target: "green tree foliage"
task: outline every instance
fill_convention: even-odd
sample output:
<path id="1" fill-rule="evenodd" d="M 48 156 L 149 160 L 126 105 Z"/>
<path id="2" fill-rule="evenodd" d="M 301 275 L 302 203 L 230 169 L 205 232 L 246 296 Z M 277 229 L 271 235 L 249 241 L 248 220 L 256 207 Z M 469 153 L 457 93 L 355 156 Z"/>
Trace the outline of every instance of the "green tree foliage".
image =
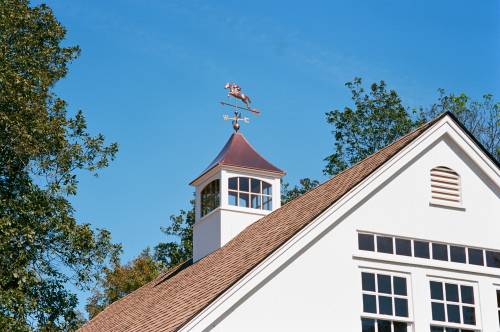
<path id="1" fill-rule="evenodd" d="M 327 122 L 333 126 L 334 144 L 334 152 L 326 158 L 327 164 L 323 173 L 332 176 L 349 167 L 394 141 L 401 136 L 409 132 L 416 124 L 403 104 L 395 90 L 387 90 L 385 82 L 373 83 L 367 92 L 363 87 L 361 78 L 356 78 L 351 82 L 346 83 L 347 88 L 350 89 L 355 108 L 345 107 L 343 111 L 337 109 L 326 113 Z"/>
<path id="2" fill-rule="evenodd" d="M 91 296 L 87 302 L 86 309 L 89 315 L 89 318 L 93 318 L 107 306 L 112 303 L 156 278 L 161 271 L 162 265 L 154 259 L 148 247 L 137 257 L 126 265 L 121 265 L 117 255 L 113 258 L 112 267 L 104 269 L 104 276 L 99 283 L 99 287 L 94 289 Z"/>
<path id="3" fill-rule="evenodd" d="M 87 301 L 86 309 L 91 319 L 107 306 L 152 280 L 162 271 L 173 267 L 187 261 L 192 258 L 192 228 L 195 219 L 194 208 L 195 200 L 190 200 L 191 208 L 188 210 L 180 210 L 179 214 L 170 216 L 170 225 L 167 227 L 162 227 L 161 231 L 167 235 L 168 241 L 159 243 L 154 249 L 154 255 L 151 254 L 149 248 L 145 249 L 137 258 L 125 265 L 121 265 L 118 256 L 118 252 L 114 255 L 111 267 L 104 267 L 104 277 L 99 281 L 98 286 L 93 289 L 91 297 Z"/>
<path id="4" fill-rule="evenodd" d="M 290 184 L 282 181 L 281 192 L 281 203 L 282 205 L 298 197 L 319 185 L 319 181 L 315 180 L 311 180 L 310 178 L 304 178 L 299 180 L 299 184 L 290 189 Z"/>
<path id="5" fill-rule="evenodd" d="M 194 208 L 195 204 L 195 199 L 190 200 L 191 208 L 188 210 L 180 210 L 179 215 L 170 215 L 170 225 L 167 227 L 162 227 L 161 231 L 169 237 L 169 241 L 160 243 L 155 247 L 155 258 L 159 261 L 163 263 L 165 267 L 169 268 L 175 266 L 192 258 L 192 247 L 193 243 L 192 236 L 192 227 L 195 221 L 195 212 Z"/>
<path id="6" fill-rule="evenodd" d="M 79 47 L 61 47 L 66 31 L 46 5 L 32 7 L 27 0 L 1 0 L 0 5 L 0 261 L 0 331 L 43 330 L 72 330 L 79 322 L 76 296 L 68 290 L 68 285 L 72 284 L 80 288 L 87 288 L 93 283 L 112 252 L 118 248 L 111 243 L 109 231 L 95 231 L 87 224 L 77 224 L 68 197 L 75 194 L 77 189 L 76 171 L 86 170 L 95 174 L 100 169 L 106 167 L 117 151 L 117 144 L 105 145 L 103 135 L 92 136 L 88 133 L 85 119 L 81 111 L 72 117 L 68 115 L 66 102 L 55 95 L 52 90 L 55 83 L 66 75 L 68 63 L 79 55 Z"/>
<path id="7" fill-rule="evenodd" d="M 327 164 L 324 170 L 325 174 L 333 176 L 384 147 L 423 123 L 430 120 L 447 111 L 453 113 L 460 121 L 484 146 L 496 159 L 500 161 L 500 102 L 495 102 L 492 95 L 486 95 L 479 101 L 475 101 L 463 93 L 458 95 L 446 94 L 444 90 L 439 89 L 438 101 L 427 108 L 420 107 L 419 111 L 404 106 L 399 96 L 395 90 L 388 90 L 384 81 L 372 84 L 367 92 L 364 90 L 361 78 L 356 78 L 351 82 L 345 83 L 351 92 L 354 108 L 345 107 L 343 111 L 336 110 L 326 113 L 327 122 L 333 126 L 334 146 L 334 152 L 326 158 Z"/>
<path id="8" fill-rule="evenodd" d="M 448 94 L 442 89 L 438 90 L 439 96 L 438 101 L 429 108 L 422 111 L 424 117 L 428 120 L 446 111 L 452 112 L 471 133 L 475 138 L 479 140 L 495 159 L 500 162 L 500 102 L 493 99 L 493 95 L 489 94 L 484 95 L 481 100 L 473 100 L 463 93 L 456 95 L 452 93 Z"/>

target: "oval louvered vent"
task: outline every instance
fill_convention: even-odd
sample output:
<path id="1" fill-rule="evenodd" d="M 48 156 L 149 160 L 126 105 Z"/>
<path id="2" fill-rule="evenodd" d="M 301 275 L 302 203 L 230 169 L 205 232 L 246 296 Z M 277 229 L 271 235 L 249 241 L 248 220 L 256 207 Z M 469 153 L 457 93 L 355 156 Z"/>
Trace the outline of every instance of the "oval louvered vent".
<path id="1" fill-rule="evenodd" d="M 432 200 L 439 203 L 452 204 L 461 204 L 460 185 L 460 179 L 458 174 L 450 168 L 442 166 L 438 166 L 431 170 L 431 186 Z"/>

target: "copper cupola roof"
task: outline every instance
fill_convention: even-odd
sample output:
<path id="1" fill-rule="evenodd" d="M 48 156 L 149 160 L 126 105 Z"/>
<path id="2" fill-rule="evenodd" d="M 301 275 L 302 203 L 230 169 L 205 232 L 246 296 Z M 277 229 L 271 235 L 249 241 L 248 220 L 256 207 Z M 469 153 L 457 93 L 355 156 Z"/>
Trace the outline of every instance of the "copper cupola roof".
<path id="1" fill-rule="evenodd" d="M 286 173 L 272 164 L 264 158 L 255 150 L 241 133 L 234 132 L 217 156 L 201 174 L 196 179 L 191 182 L 192 183 L 209 171 L 218 165 L 233 166 L 276 173 L 283 176 Z"/>

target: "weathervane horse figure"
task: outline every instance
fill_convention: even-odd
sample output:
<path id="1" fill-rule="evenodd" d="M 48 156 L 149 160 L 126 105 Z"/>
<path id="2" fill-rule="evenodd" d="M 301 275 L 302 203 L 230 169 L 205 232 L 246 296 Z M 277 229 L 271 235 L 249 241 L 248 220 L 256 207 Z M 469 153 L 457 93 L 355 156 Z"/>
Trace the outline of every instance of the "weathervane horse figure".
<path id="1" fill-rule="evenodd" d="M 252 111 L 250 112 L 257 114 L 261 114 L 259 113 L 261 112 L 256 109 L 252 109 L 250 106 L 251 100 L 249 96 L 242 93 L 241 89 L 239 85 L 235 83 L 226 83 L 226 84 L 224 88 L 229 90 L 228 96 L 231 96 L 241 100 L 246 106 L 247 110 Z"/>

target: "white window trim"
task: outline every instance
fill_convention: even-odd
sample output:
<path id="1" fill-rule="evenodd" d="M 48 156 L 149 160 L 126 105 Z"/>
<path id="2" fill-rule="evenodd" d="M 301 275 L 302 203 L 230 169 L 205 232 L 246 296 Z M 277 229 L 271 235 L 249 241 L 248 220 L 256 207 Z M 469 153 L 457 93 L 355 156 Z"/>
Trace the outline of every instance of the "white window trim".
<path id="1" fill-rule="evenodd" d="M 407 293 L 406 297 L 401 295 L 389 294 L 363 290 L 361 284 L 361 304 L 360 311 L 361 313 L 360 318 L 364 318 L 376 320 L 385 320 L 395 322 L 403 322 L 408 324 L 409 331 L 413 331 L 414 322 L 413 313 L 412 287 L 411 280 L 411 275 L 408 273 L 397 271 L 378 269 L 361 267 L 359 270 L 360 283 L 361 281 L 362 272 L 375 274 L 375 289 L 378 289 L 378 281 L 376 275 L 382 274 L 391 276 L 391 280 L 395 277 L 405 278 L 406 282 Z M 377 296 L 379 295 L 392 297 L 392 299 L 397 298 L 403 298 L 407 299 L 408 307 L 408 317 L 395 316 L 395 301 L 392 301 L 393 305 L 392 307 L 393 315 L 389 315 L 374 313 L 369 313 L 363 312 L 362 294 L 368 294 Z M 376 303 L 377 313 L 378 311 L 378 297 Z M 390 287 L 393 287 L 392 283 Z"/>
<path id="2" fill-rule="evenodd" d="M 444 303 L 445 309 L 445 319 L 448 320 L 448 311 L 446 305 L 447 303 L 446 298 L 445 283 L 455 284 L 459 286 L 459 302 L 450 302 L 448 303 L 459 304 L 461 321 L 463 321 L 463 315 L 462 308 L 463 306 L 472 307 L 472 305 L 461 302 L 461 294 L 460 287 L 461 285 L 473 287 L 474 301 L 474 305 L 476 325 L 460 324 L 459 323 L 436 321 L 432 319 L 432 311 L 431 312 L 430 326 L 435 326 L 464 329 L 475 331 L 482 331 L 479 296 L 478 284 L 477 282 L 448 278 L 428 276 L 427 286 L 428 290 L 428 298 L 429 310 L 432 310 L 431 304 L 433 302 Z M 443 285 L 443 300 L 436 300 L 431 298 L 430 285 L 430 281 L 441 282 Z"/>

